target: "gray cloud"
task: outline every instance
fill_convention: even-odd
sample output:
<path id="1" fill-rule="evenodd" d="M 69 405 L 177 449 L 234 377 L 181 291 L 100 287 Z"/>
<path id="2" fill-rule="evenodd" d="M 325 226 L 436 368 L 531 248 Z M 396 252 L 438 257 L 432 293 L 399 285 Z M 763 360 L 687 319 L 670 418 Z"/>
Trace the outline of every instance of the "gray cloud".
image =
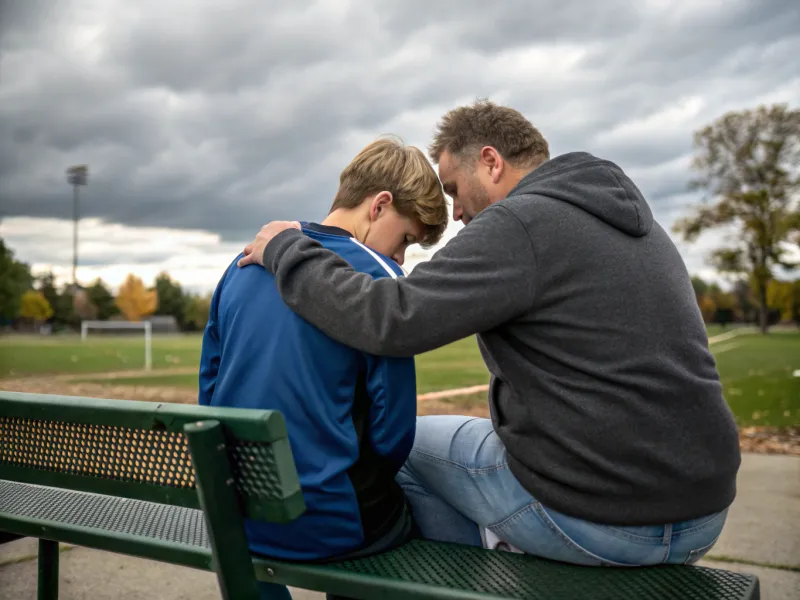
<path id="1" fill-rule="evenodd" d="M 711 2 L 694 7 L 617 0 L 602 3 L 509 1 L 491 6 L 471 0 L 357 3 L 321 2 L 266 3 L 248 0 L 225 4 L 198 2 L 163 12 L 163 2 L 2 2 L 0 50 L 0 216 L 71 217 L 71 197 L 63 172 L 72 163 L 90 164 L 89 188 L 82 191 L 81 215 L 133 226 L 158 226 L 212 231 L 228 241 L 248 240 L 260 224 L 274 218 L 317 219 L 327 210 L 343 167 L 364 142 L 382 133 L 397 133 L 407 141 L 425 145 L 439 115 L 454 104 L 480 96 L 494 97 L 523 111 L 547 135 L 555 154 L 582 148 L 613 159 L 632 172 L 658 214 L 673 216 L 689 176 L 680 159 L 691 152 L 691 130 L 731 108 L 743 108 L 783 86 L 800 91 L 800 4 L 788 1 Z"/>

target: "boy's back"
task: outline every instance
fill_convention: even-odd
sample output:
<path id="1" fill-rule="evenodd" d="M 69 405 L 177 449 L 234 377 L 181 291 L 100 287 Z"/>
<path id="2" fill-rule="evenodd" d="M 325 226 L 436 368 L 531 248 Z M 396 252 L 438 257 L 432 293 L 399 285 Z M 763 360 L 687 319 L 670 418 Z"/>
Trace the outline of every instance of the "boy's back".
<path id="1" fill-rule="evenodd" d="M 291 524 L 246 523 L 252 551 L 289 560 L 311 560 L 344 554 L 376 542 L 407 516 L 404 497 L 394 478 L 413 444 L 416 414 L 416 385 L 413 358 L 375 357 L 340 344 L 292 312 L 282 301 L 270 273 L 258 267 L 238 269 L 234 260 L 215 290 L 203 343 L 200 373 L 200 404 L 279 410 L 284 416 L 308 511 Z M 313 224 L 304 226 L 304 232 L 348 261 L 355 270 L 371 274 L 374 278 L 403 275 L 396 263 L 359 243 L 341 229 Z"/>

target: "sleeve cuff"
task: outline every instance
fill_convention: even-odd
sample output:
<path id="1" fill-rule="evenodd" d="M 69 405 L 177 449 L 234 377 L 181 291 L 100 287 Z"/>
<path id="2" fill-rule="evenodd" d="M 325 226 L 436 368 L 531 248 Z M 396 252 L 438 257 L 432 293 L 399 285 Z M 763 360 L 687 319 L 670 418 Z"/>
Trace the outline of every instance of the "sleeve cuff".
<path id="1" fill-rule="evenodd" d="M 265 248 L 262 257 L 264 268 L 275 275 L 280 259 L 284 253 L 294 242 L 302 237 L 305 237 L 302 231 L 294 228 L 290 228 L 276 235 Z"/>

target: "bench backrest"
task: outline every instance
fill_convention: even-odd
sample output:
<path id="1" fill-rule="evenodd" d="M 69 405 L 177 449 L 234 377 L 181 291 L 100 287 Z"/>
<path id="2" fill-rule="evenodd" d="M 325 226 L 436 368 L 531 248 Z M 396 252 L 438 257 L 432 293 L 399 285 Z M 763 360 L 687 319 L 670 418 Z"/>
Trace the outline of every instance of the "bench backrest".
<path id="1" fill-rule="evenodd" d="M 202 422 L 218 423 L 222 432 L 233 481 L 243 515 L 253 519 L 284 523 L 298 517 L 305 507 L 283 417 L 278 411 L 205 407 L 189 405 L 6 392 L 0 391 L 0 479 L 125 497 L 200 509 L 196 475 L 185 427 Z"/>

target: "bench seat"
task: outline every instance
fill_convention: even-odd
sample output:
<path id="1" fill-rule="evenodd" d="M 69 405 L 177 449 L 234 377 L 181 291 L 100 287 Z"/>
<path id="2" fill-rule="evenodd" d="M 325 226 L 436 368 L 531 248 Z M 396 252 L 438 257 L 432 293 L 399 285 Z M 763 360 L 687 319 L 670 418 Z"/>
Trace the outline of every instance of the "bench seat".
<path id="1" fill-rule="evenodd" d="M 723 600 L 741 600 L 759 597 L 758 580 L 754 577 L 710 568 L 669 566 L 629 569 L 579 567 L 517 554 L 419 540 L 415 540 L 393 551 L 372 557 L 326 565 L 313 565 L 254 558 L 255 570 L 259 580 L 362 598 L 400 599 L 447 598 L 468 600 L 509 598 L 550 600 L 617 599 L 676 600 L 680 598 Z M 156 560 L 206 570 L 213 570 L 211 549 L 202 510 L 78 491 L 0 480 L 0 530 L 18 535 L 36 537 Z"/>

